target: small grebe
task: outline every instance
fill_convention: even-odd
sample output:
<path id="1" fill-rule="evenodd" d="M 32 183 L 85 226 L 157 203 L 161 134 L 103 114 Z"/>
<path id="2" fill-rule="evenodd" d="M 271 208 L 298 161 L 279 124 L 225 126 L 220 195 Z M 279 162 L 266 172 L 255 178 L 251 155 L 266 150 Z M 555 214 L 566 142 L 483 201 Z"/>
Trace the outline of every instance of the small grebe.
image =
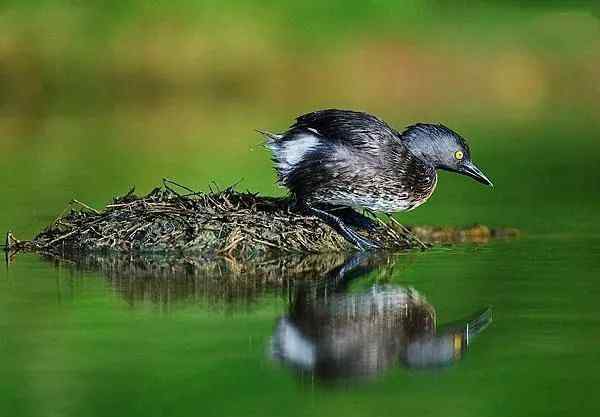
<path id="1" fill-rule="evenodd" d="M 268 139 L 266 145 L 272 152 L 280 183 L 289 189 L 299 206 L 322 219 L 337 230 L 349 241 L 362 250 L 378 246 L 358 234 L 348 225 L 369 226 L 372 222 L 350 208 L 362 208 L 385 213 L 412 210 L 425 202 L 434 191 L 437 181 L 436 169 L 443 169 L 469 176 L 484 184 L 492 186 L 491 182 L 471 160 L 469 147 L 462 137 L 443 125 L 418 123 L 399 133 L 382 120 L 367 113 L 344 110 L 328 109 L 301 115 L 287 131 L 281 134 L 262 132 Z"/>

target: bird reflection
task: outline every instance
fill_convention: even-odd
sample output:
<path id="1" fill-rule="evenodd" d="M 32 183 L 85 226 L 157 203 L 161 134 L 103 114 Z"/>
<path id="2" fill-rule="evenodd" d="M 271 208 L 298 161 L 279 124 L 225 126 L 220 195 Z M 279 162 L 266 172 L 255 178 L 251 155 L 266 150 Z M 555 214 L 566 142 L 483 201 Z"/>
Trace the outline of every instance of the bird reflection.
<path id="1" fill-rule="evenodd" d="M 361 291 L 351 291 L 349 286 L 352 281 L 372 270 L 377 263 L 366 254 L 358 254 L 336 270 L 320 284 L 300 285 L 294 289 L 288 313 L 278 320 L 271 342 L 271 356 L 302 373 L 310 373 L 320 380 L 329 381 L 352 378 L 373 378 L 388 368 L 399 365 L 415 369 L 435 368 L 449 365 L 461 359 L 474 338 L 488 326 L 492 319 L 491 308 L 481 310 L 471 317 L 440 329 L 436 325 L 436 311 L 415 289 L 388 284 L 375 284 Z"/>

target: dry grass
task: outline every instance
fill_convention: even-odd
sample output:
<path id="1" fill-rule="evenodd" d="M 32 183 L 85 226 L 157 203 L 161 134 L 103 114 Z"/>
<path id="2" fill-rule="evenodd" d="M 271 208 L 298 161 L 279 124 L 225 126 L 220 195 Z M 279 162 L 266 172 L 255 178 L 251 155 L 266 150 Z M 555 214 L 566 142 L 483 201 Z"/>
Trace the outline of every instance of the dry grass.
<path id="1" fill-rule="evenodd" d="M 166 254 L 183 257 L 193 256 L 197 259 L 221 257 L 243 262 L 266 255 L 348 252 L 354 249 L 344 238 L 319 219 L 296 210 L 289 199 L 260 196 L 249 192 L 242 193 L 230 188 L 202 193 L 165 179 L 162 185 L 143 197 L 136 196 L 133 189 L 125 195 L 117 198 L 100 211 L 76 200 L 49 226 L 31 240 L 18 241 L 11 233 L 7 234 L 5 250 L 11 252 L 29 251 L 61 258 L 93 253 Z M 426 249 L 429 244 L 445 244 L 465 242 L 486 243 L 490 238 L 515 236 L 519 232 L 513 229 L 493 229 L 480 225 L 463 228 L 451 227 L 421 226 L 405 227 L 390 216 L 388 222 L 377 219 L 378 227 L 373 231 L 361 230 L 361 234 L 388 250 Z"/>
<path id="2" fill-rule="evenodd" d="M 200 253 L 204 256 L 219 255 L 244 260 L 266 252 L 281 253 L 299 253 L 336 252 L 352 250 L 352 246 L 318 218 L 295 211 L 287 199 L 260 196 L 250 193 L 239 193 L 232 188 L 206 193 L 197 192 L 165 179 L 163 186 L 155 189 L 146 196 L 138 197 L 132 191 L 108 204 L 102 211 L 98 211 L 76 200 L 72 202 L 70 208 L 51 225 L 29 241 L 17 241 L 10 234 L 7 240 L 7 247 L 12 250 L 25 250 L 61 256 L 66 252 L 88 253 L 110 251 L 126 253 L 162 252 L 191 253 Z M 364 231 L 365 235 L 387 249 L 404 249 L 423 246 L 409 231 L 398 224 L 379 221 L 380 225 L 375 232 Z"/>

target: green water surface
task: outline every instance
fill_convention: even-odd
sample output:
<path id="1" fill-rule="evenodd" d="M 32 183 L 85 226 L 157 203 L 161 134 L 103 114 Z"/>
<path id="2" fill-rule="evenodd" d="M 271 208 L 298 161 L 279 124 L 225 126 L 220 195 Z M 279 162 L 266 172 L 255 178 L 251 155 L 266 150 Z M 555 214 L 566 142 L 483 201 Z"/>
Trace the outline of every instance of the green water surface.
<path id="1" fill-rule="evenodd" d="M 108 283 L 107 278 L 95 272 L 78 273 L 69 268 L 57 267 L 32 255 L 22 257 L 1 275 L 1 350 L 3 382 L 0 388 L 1 408 L 19 416 L 88 415 L 129 415 L 152 416 L 193 415 L 212 416 L 317 415 L 388 416 L 410 413 L 422 415 L 570 415 L 573 410 L 584 415 L 594 415 L 600 405 L 594 389 L 600 382 L 597 367 L 599 354 L 598 272 L 599 238 L 530 238 L 499 242 L 482 247 L 463 247 L 403 256 L 396 263 L 391 284 L 416 289 L 435 307 L 440 325 L 463 317 L 484 306 L 493 307 L 494 321 L 471 345 L 461 361 L 439 369 L 411 370 L 399 365 L 389 368 L 376 377 L 359 383 L 343 380 L 334 386 L 293 370 L 271 359 L 268 350 L 277 320 L 287 311 L 287 297 L 267 292 L 251 300 L 242 298 L 219 302 L 198 298 L 160 302 L 141 299 L 134 303 Z M 357 279 L 355 292 L 369 289 L 377 272 Z"/>
<path id="2" fill-rule="evenodd" d="M 220 284 L 220 276 L 142 278 L 108 268 L 101 270 L 24 253 L 0 265 L 0 417 L 305 416 L 325 417 L 446 416 L 501 417 L 600 416 L 600 98 L 600 12 L 598 0 L 558 1 L 492 1 L 388 0 L 272 1 L 8 0 L 0 4 L 0 238 L 9 230 L 19 239 L 28 239 L 54 220 L 74 198 L 98 209 L 136 185 L 138 194 L 148 193 L 166 177 L 198 190 L 238 184 L 238 189 L 281 196 L 269 157 L 255 128 L 282 132 L 297 115 L 322 108 L 348 108 L 377 114 L 399 130 L 414 122 L 442 122 L 468 139 L 474 161 L 496 185 L 491 189 L 459 175 L 441 172 L 436 191 L 425 205 L 396 217 L 404 224 L 483 225 L 520 228 L 522 237 L 401 254 L 354 275 L 349 283 L 330 271 L 315 272 L 312 281 L 329 283 L 304 305 L 288 269 L 266 286 L 248 274 Z M 295 345 L 304 364 L 274 355 L 275 342 L 286 319 L 308 343 Z M 421 342 L 421 354 L 454 351 L 434 366 L 413 366 L 405 354 L 413 341 Z M 454 328 L 450 345 L 428 343 L 427 323 L 410 322 L 406 317 L 434 317 L 442 335 Z M 466 324 L 480 311 L 491 311 L 492 323 L 478 334 L 466 336 Z M 401 294 L 412 294 L 429 315 L 416 315 Z M 317 341 L 335 340 L 336 348 L 315 357 Z M 411 334 L 400 337 L 389 328 Z M 310 315 L 321 317 L 308 326 Z"/>
<path id="3" fill-rule="evenodd" d="M 504 416 L 595 415 L 600 410 L 599 387 L 600 333 L 600 233 L 596 216 L 599 200 L 596 168 L 600 162 L 589 130 L 571 125 L 550 129 L 532 126 L 505 129 L 473 126 L 474 135 L 482 138 L 480 145 L 472 145 L 475 158 L 495 182 L 493 191 L 452 174 L 442 174 L 437 192 L 428 204 L 400 219 L 424 223 L 463 224 L 475 221 L 497 226 L 513 226 L 522 229 L 523 237 L 480 245 L 465 245 L 403 255 L 396 260 L 387 284 L 416 290 L 435 308 L 439 326 L 462 318 L 491 305 L 494 322 L 471 344 L 461 360 L 437 369 L 411 369 L 398 363 L 366 381 L 342 380 L 333 385 L 272 359 L 269 348 L 277 322 L 290 309 L 288 293 L 282 289 L 220 299 L 208 293 L 158 300 L 149 296 L 132 299 L 99 271 L 78 269 L 30 255 L 20 255 L 0 270 L 0 411 L 6 416 L 250 416 L 386 416 L 407 415 Z M 0 230 L 13 230 L 18 237 L 27 237 L 52 220 L 73 196 L 97 207 L 134 183 L 146 192 L 165 175 L 202 189 L 213 178 L 225 184 L 244 178 L 244 186 L 270 194 L 281 193 L 274 185 L 268 155 L 252 148 L 257 138 L 248 132 L 232 143 L 227 153 L 208 141 L 190 141 L 166 153 L 121 142 L 120 131 L 75 125 L 71 133 L 28 140 L 28 146 L 5 147 L 2 157 L 3 209 Z M 351 291 L 368 291 L 378 279 L 378 269 L 353 281 Z M 544 134 L 547 138 L 545 150 L 519 138 Z M 561 141 L 568 134 L 574 144 L 566 155 Z M 107 139 L 81 143 L 89 134 Z"/>

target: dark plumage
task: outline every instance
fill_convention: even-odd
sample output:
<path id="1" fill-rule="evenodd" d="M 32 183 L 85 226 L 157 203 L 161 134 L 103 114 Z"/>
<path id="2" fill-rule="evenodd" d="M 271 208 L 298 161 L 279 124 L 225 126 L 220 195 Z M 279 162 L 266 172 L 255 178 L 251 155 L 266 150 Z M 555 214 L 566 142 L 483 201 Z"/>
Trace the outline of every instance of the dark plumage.
<path id="1" fill-rule="evenodd" d="M 348 227 L 342 216 L 335 215 L 331 207 L 345 207 L 364 208 L 385 213 L 411 210 L 425 202 L 434 191 L 437 181 L 436 169 L 443 169 L 467 175 L 487 185 L 493 185 L 471 161 L 469 147 L 463 138 L 443 125 L 418 123 L 399 133 L 379 118 L 363 112 L 329 109 L 301 115 L 284 134 L 263 133 L 268 137 L 267 145 L 272 151 L 280 183 L 288 188 L 298 203 L 322 218 L 335 227 L 349 240 L 362 249 L 375 246 Z M 358 219 L 356 214 L 349 214 L 352 219 Z M 361 224 L 369 223 L 364 217 Z"/>

